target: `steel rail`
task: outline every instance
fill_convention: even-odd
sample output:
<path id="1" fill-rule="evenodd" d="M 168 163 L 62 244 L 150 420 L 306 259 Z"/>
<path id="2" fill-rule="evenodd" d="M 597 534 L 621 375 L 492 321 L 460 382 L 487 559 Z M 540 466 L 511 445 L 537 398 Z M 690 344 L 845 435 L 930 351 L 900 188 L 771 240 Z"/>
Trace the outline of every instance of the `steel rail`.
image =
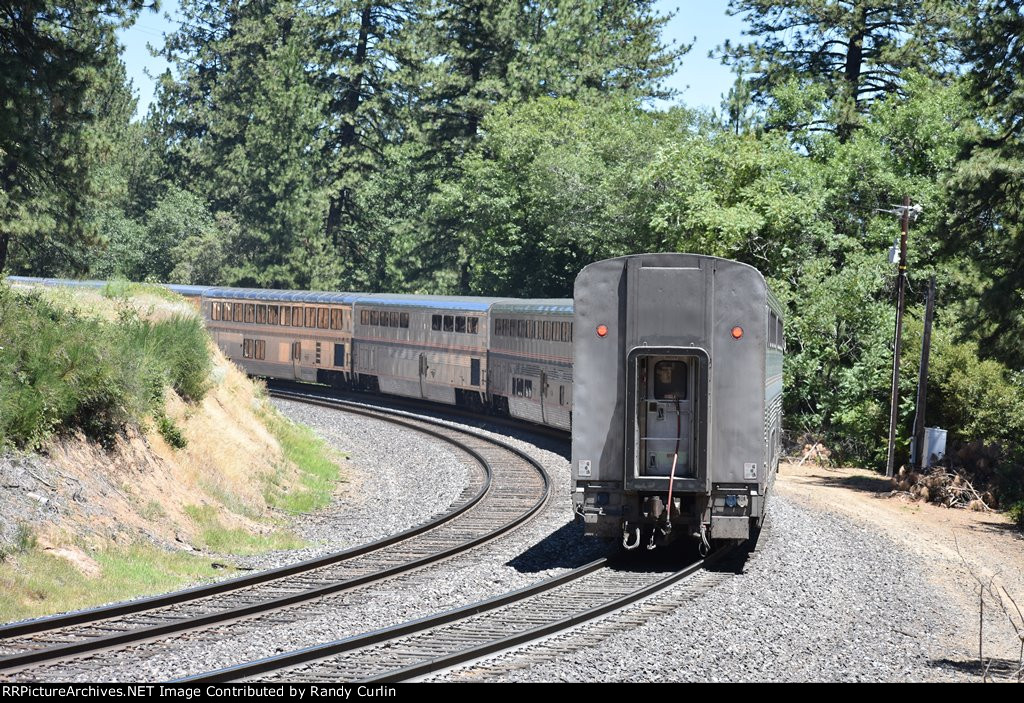
<path id="1" fill-rule="evenodd" d="M 512 604 L 519 603 L 562 587 L 567 587 L 585 577 L 608 569 L 613 563 L 607 558 L 602 558 L 562 574 L 514 591 L 434 615 L 343 639 L 180 679 L 173 683 L 190 683 L 236 681 L 305 664 L 326 661 L 335 656 L 380 644 L 401 649 L 406 656 L 416 647 L 412 644 L 402 645 L 402 640 L 443 626 L 467 621 L 471 618 Z M 734 553 L 735 547 L 726 547 L 701 560 L 621 596 L 611 597 L 595 606 L 555 617 L 546 622 L 441 655 L 424 654 L 420 661 L 356 680 L 361 683 L 406 681 L 552 635 L 640 601 L 683 580 Z M 369 652 L 366 656 L 372 660 L 376 652 Z"/>
<path id="2" fill-rule="evenodd" d="M 470 454 L 484 469 L 485 479 L 479 491 L 455 510 L 417 527 L 375 542 L 330 555 L 226 581 L 145 599 L 5 626 L 0 631 L 0 643 L 15 636 L 50 631 L 65 627 L 102 621 L 116 617 L 194 601 L 256 585 L 267 584 L 280 579 L 338 563 L 388 547 L 438 529 L 480 504 L 493 486 L 493 467 L 478 451 L 444 434 L 418 425 L 434 425 L 448 432 L 472 436 L 511 452 L 528 463 L 537 471 L 542 483 L 540 495 L 526 511 L 487 532 L 443 550 L 395 566 L 284 597 L 271 599 L 254 604 L 104 636 L 92 637 L 51 647 L 32 649 L 0 658 L 0 671 L 9 672 L 29 665 L 101 650 L 186 630 L 196 629 L 220 622 L 228 622 L 336 593 L 397 575 L 461 553 L 509 531 L 535 515 L 545 504 L 550 494 L 550 479 L 540 463 L 517 448 L 479 433 L 425 418 L 396 419 L 388 410 L 371 410 L 335 399 L 311 398 L 290 392 L 272 391 L 275 396 L 345 411 L 404 426 L 439 438 Z"/>

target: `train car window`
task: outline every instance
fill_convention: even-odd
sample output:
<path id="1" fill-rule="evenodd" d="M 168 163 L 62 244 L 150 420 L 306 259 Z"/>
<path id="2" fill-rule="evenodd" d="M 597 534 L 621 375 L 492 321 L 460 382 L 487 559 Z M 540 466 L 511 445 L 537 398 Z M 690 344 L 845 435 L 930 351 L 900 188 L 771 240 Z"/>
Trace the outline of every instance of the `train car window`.
<path id="1" fill-rule="evenodd" d="M 565 389 L 564 385 L 559 385 L 559 405 L 561 406 L 565 404 Z"/>
<path id="2" fill-rule="evenodd" d="M 227 321 L 232 321 L 232 305 L 229 303 L 222 303 L 222 320 Z"/>
<path id="3" fill-rule="evenodd" d="M 468 317 L 467 320 L 467 332 L 470 334 L 478 334 L 478 327 L 479 319 L 474 317 Z"/>
<path id="4" fill-rule="evenodd" d="M 501 336 L 500 331 L 500 320 L 497 318 L 493 318 L 493 336 Z"/>
<path id="5" fill-rule="evenodd" d="M 323 329 L 329 328 L 329 309 L 325 307 L 317 308 L 317 327 Z"/>
<path id="6" fill-rule="evenodd" d="M 440 331 L 442 327 L 442 315 L 432 315 L 431 320 L 431 329 L 434 331 Z"/>
<path id="7" fill-rule="evenodd" d="M 256 305 L 256 318 L 255 320 L 257 324 L 266 324 L 266 305 Z"/>
<path id="8" fill-rule="evenodd" d="M 552 322 L 552 341 L 561 342 L 562 340 L 561 323 L 557 322 Z"/>
<path id="9" fill-rule="evenodd" d="M 330 323 L 331 329 L 336 330 L 342 329 L 342 310 L 337 308 L 332 308 L 330 314 Z"/>
<path id="10" fill-rule="evenodd" d="M 570 322 L 568 327 L 569 335 L 568 339 L 565 341 L 572 342 L 573 340 L 573 324 L 574 323 Z"/>
<path id="11" fill-rule="evenodd" d="M 567 342 L 571 341 L 570 335 L 569 322 L 561 322 L 561 334 L 563 342 Z"/>
<path id="12" fill-rule="evenodd" d="M 267 323 L 273 325 L 279 325 L 279 306 L 275 305 L 267 305 Z"/>
<path id="13" fill-rule="evenodd" d="M 526 379 L 524 382 L 524 396 L 527 398 L 532 398 L 532 380 Z"/>
<path id="14" fill-rule="evenodd" d="M 243 358 L 252 358 L 252 340 L 248 339 L 243 339 Z"/>
<path id="15" fill-rule="evenodd" d="M 670 399 L 687 400 L 688 367 L 685 361 L 660 361 L 655 366 L 654 393 L 655 399 L 661 400 Z"/>
<path id="16" fill-rule="evenodd" d="M 291 326 L 291 306 L 280 306 L 280 324 L 283 326 Z"/>
<path id="17" fill-rule="evenodd" d="M 523 387 L 522 379 L 513 378 L 513 394 L 518 397 L 522 397 Z"/>
<path id="18" fill-rule="evenodd" d="M 369 324 L 376 327 L 379 323 L 379 311 L 375 310 L 371 310 L 369 313 Z"/>
<path id="19" fill-rule="evenodd" d="M 454 316 L 450 315 L 443 315 L 443 331 L 448 332 L 452 332 L 454 329 Z"/>
<path id="20" fill-rule="evenodd" d="M 528 338 L 532 339 L 536 339 L 536 321 L 531 319 L 528 323 Z"/>
<path id="21" fill-rule="evenodd" d="M 301 356 L 301 341 L 297 341 L 292 344 L 292 360 L 300 360 Z"/>
<path id="22" fill-rule="evenodd" d="M 334 367 L 344 367 L 345 363 L 345 348 L 344 344 L 334 344 Z"/>
<path id="23" fill-rule="evenodd" d="M 400 313 L 396 311 L 392 311 L 390 314 L 390 326 L 396 328 L 400 327 Z"/>
<path id="24" fill-rule="evenodd" d="M 210 312 L 211 319 L 215 321 L 220 320 L 220 303 L 215 302 L 211 303 Z"/>
<path id="25" fill-rule="evenodd" d="M 256 340 L 256 358 L 261 360 L 265 360 L 265 340 Z"/>
<path id="26" fill-rule="evenodd" d="M 245 304 L 244 309 L 244 321 L 247 323 L 253 323 L 255 320 L 254 304 Z"/>
<path id="27" fill-rule="evenodd" d="M 409 328 L 409 313 L 403 313 L 400 313 L 400 322 L 399 326 L 402 328 Z"/>
<path id="28" fill-rule="evenodd" d="M 543 321 L 541 324 L 541 339 L 550 341 L 551 335 L 551 323 L 548 321 Z"/>
<path id="29" fill-rule="evenodd" d="M 466 333 L 466 316 L 455 316 L 455 331 L 459 333 Z"/>
<path id="30" fill-rule="evenodd" d="M 243 322 L 243 304 L 239 303 L 232 304 L 233 314 L 233 321 L 238 322 Z"/>
<path id="31" fill-rule="evenodd" d="M 304 317 L 305 327 L 310 328 L 316 328 L 316 307 L 304 307 Z"/>

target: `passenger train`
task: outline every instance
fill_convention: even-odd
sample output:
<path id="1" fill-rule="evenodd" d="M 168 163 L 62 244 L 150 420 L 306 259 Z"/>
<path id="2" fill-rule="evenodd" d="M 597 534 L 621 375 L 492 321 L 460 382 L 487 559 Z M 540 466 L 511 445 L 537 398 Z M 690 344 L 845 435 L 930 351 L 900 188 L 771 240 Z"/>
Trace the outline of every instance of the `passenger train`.
<path id="1" fill-rule="evenodd" d="M 335 387 L 418 398 L 573 431 L 573 503 L 588 535 L 621 536 L 626 548 L 660 545 L 683 533 L 709 539 L 745 539 L 764 516 L 764 498 L 777 469 L 781 418 L 782 312 L 760 273 L 750 266 L 714 257 L 682 254 L 652 254 L 616 258 L 587 266 L 577 279 L 574 299 L 519 299 L 319 292 L 167 285 L 199 306 L 212 337 L 225 354 L 252 376 L 323 383 Z M 12 283 L 101 286 L 104 282 L 9 277 Z"/>

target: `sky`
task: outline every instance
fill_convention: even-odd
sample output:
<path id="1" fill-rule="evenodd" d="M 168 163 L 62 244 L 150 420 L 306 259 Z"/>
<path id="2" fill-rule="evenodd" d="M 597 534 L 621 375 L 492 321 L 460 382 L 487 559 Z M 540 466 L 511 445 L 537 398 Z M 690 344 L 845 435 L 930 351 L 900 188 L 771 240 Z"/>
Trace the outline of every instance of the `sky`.
<path id="1" fill-rule="evenodd" d="M 725 15 L 727 0 L 656 0 L 655 7 L 660 14 L 675 14 L 665 28 L 663 37 L 666 43 L 686 44 L 695 40 L 692 50 L 684 56 L 674 75 L 667 81 L 668 87 L 681 93 L 676 99 L 668 103 L 660 102 L 659 107 L 680 102 L 690 107 L 719 108 L 722 94 L 727 92 L 733 81 L 731 71 L 717 60 L 708 58 L 708 52 L 728 39 L 739 41 L 744 24 L 742 19 Z M 136 116 L 140 117 L 146 113 L 153 99 L 155 82 L 153 78 L 169 67 L 162 58 L 151 56 L 146 44 L 162 47 L 164 35 L 176 30 L 178 19 L 178 0 L 162 0 L 163 8 L 157 13 L 143 10 L 134 26 L 119 32 L 119 38 L 125 49 L 123 57 L 139 101 Z"/>

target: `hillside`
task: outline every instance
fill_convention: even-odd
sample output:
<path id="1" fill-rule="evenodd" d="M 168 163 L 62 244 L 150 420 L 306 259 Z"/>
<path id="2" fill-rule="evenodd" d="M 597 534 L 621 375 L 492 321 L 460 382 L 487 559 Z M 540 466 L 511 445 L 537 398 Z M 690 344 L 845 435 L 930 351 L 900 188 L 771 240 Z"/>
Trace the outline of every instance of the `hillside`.
<path id="1" fill-rule="evenodd" d="M 170 588 L 230 572 L 232 555 L 299 547 L 301 541 L 282 526 L 285 515 L 326 505 L 338 479 L 338 465 L 312 433 L 287 421 L 269 404 L 261 387 L 248 379 L 211 344 L 189 302 L 155 287 L 109 287 L 106 291 L 0 289 L 0 560 L 0 586 L 8 596 L 0 606 L 0 621 L 30 617 Z"/>

